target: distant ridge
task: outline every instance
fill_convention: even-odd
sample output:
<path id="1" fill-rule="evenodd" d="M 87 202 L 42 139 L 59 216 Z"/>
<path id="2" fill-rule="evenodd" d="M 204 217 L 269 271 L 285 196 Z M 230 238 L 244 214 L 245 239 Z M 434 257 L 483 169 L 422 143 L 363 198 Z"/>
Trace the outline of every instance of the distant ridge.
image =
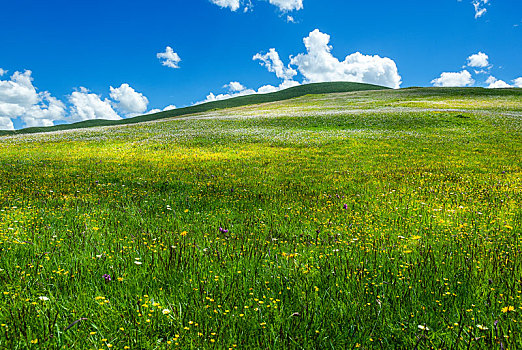
<path id="1" fill-rule="evenodd" d="M 101 119 L 84 121 L 70 124 L 65 124 L 48 127 L 34 127 L 11 131 L 0 131 L 0 136 L 67 130 L 93 127 L 130 124 L 156 120 L 206 112 L 213 110 L 231 108 L 264 103 L 280 101 L 286 100 L 312 94 L 322 94 L 377 90 L 384 90 L 390 88 L 375 85 L 349 82 L 329 82 L 325 83 L 316 83 L 301 85 L 294 87 L 271 93 L 246 95 L 223 100 L 204 103 L 188 107 L 182 108 L 119 120 L 105 120 Z"/>

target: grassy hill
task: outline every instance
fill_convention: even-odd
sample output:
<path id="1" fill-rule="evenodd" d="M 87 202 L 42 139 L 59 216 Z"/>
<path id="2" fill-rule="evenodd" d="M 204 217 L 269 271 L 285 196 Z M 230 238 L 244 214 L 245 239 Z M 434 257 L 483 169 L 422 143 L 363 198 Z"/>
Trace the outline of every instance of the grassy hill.
<path id="1" fill-rule="evenodd" d="M 66 130 L 102 126 L 130 124 L 182 116 L 192 114 L 205 112 L 216 109 L 221 109 L 286 100 L 311 94 L 323 94 L 373 90 L 382 90 L 387 88 L 379 86 L 368 84 L 344 82 L 330 82 L 328 83 L 318 83 L 302 85 L 271 93 L 242 96 L 228 99 L 200 104 L 193 106 L 147 115 L 115 121 L 107 120 L 92 120 L 69 124 L 60 125 L 51 127 L 35 127 L 14 131 L 0 131 L 0 135 L 20 134 Z"/>
<path id="2" fill-rule="evenodd" d="M 522 90 L 414 88 L 310 95 L 264 104 L 243 105 L 239 108 L 218 109 L 154 122 L 56 133 L 24 134 L 0 138 L 0 346 L 6 349 L 424 349 L 522 349 Z"/>

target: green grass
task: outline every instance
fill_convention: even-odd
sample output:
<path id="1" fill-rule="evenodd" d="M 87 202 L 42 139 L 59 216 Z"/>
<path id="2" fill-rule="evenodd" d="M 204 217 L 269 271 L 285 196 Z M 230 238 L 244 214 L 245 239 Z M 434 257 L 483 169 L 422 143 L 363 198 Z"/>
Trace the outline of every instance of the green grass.
<path id="1" fill-rule="evenodd" d="M 522 347 L 522 274 L 521 269 L 522 177 L 522 90 L 448 89 L 406 89 L 314 95 L 260 105 L 241 106 L 146 123 L 0 138 L 0 348 L 13 349 L 69 348 L 86 349 L 164 349 L 229 349 L 349 349 L 514 349 Z"/>

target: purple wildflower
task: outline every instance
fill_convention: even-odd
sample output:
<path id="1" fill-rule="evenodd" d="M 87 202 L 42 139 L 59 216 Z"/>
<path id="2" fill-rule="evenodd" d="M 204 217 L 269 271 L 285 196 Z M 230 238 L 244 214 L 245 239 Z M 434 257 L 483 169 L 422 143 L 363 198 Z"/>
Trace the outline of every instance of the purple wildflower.
<path id="1" fill-rule="evenodd" d="M 106 283 L 110 282 L 111 280 L 111 276 L 108 274 L 104 274 L 102 277 L 104 278 Z"/>
<path id="2" fill-rule="evenodd" d="M 346 204 L 344 204 L 343 207 L 346 211 L 348 209 L 348 205 Z"/>
<path id="3" fill-rule="evenodd" d="M 219 227 L 219 232 L 225 234 L 229 232 L 230 231 L 221 227 Z"/>

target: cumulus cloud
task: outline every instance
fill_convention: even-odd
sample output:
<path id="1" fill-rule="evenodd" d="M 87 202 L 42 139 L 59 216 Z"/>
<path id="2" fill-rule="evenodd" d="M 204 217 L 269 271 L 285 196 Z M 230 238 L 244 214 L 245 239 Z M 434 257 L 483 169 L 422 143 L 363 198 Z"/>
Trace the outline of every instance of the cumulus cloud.
<path id="1" fill-rule="evenodd" d="M 143 114 L 150 114 L 159 113 L 159 112 L 172 110 L 178 108 L 174 105 L 170 105 L 162 109 L 153 109 Z"/>
<path id="2" fill-rule="evenodd" d="M 329 44 L 330 40 L 330 36 L 316 29 L 309 34 L 309 36 L 303 39 L 307 52 L 299 54 L 291 59 L 290 64 L 297 67 L 298 71 L 304 76 L 306 83 L 317 82 L 340 81 L 345 81 L 367 83 L 385 86 L 393 88 L 399 88 L 401 84 L 401 77 L 398 72 L 397 66 L 392 59 L 375 55 L 364 55 L 358 52 L 349 55 L 342 61 L 333 56 L 331 52 L 333 47 Z"/>
<path id="3" fill-rule="evenodd" d="M 170 105 L 166 107 L 162 110 L 164 111 L 173 110 L 178 108 L 174 105 Z"/>
<path id="4" fill-rule="evenodd" d="M 175 52 L 173 50 L 170 46 L 166 46 L 165 52 L 157 53 L 157 57 L 163 65 L 172 68 L 179 68 L 179 63 L 181 60 L 180 56 Z"/>
<path id="5" fill-rule="evenodd" d="M 224 86 L 229 89 L 229 93 L 217 94 L 217 95 L 211 92 L 207 96 L 205 100 L 198 103 L 210 102 L 228 99 L 234 97 L 256 94 L 256 90 L 248 89 L 238 82 L 231 82 Z"/>
<path id="6" fill-rule="evenodd" d="M 224 87 L 230 89 L 230 91 L 237 92 L 238 92 L 242 91 L 246 89 L 242 84 L 236 81 L 232 82 L 229 82 L 231 83 L 225 85 Z"/>
<path id="7" fill-rule="evenodd" d="M 0 130 L 14 130 L 14 125 L 11 119 L 6 117 L 0 117 Z"/>
<path id="8" fill-rule="evenodd" d="M 131 87 L 127 84 L 123 84 L 118 88 L 110 87 L 110 95 L 111 99 L 117 102 L 115 104 L 119 110 L 123 112 L 126 116 L 130 117 L 142 114 L 146 111 L 149 102 L 147 98 L 141 93 L 137 92 Z"/>
<path id="9" fill-rule="evenodd" d="M 27 70 L 22 73 L 17 71 L 11 76 L 9 80 L 0 80 L 0 128 L 9 129 L 13 129 L 12 119 L 20 117 L 20 118 L 25 127 L 47 126 L 53 126 L 55 121 L 63 119 L 65 115 L 65 107 L 63 103 L 55 98 L 47 91 L 39 92 L 33 84 L 32 72 Z M 3 71 L 3 75 L 7 71 Z"/>
<path id="10" fill-rule="evenodd" d="M 278 78 L 286 80 L 292 80 L 295 75 L 297 75 L 297 71 L 289 66 L 285 67 L 277 51 L 273 48 L 271 48 L 268 53 L 264 54 L 259 53 L 254 56 L 252 60 L 259 60 L 261 65 L 265 66 L 269 72 L 275 73 Z"/>
<path id="11" fill-rule="evenodd" d="M 269 85 L 265 85 L 261 87 L 257 90 L 247 88 L 238 82 L 231 82 L 223 87 L 228 88 L 229 92 L 219 94 L 209 93 L 204 101 L 197 102 L 196 104 L 216 101 L 223 100 L 235 97 L 250 95 L 255 94 L 263 94 L 268 93 L 275 92 L 292 87 L 300 85 L 300 83 L 292 80 L 285 80 L 277 86 Z"/>
<path id="12" fill-rule="evenodd" d="M 4 70 L 5 69 L 0 68 L 0 76 L 2 76 L 8 72 Z"/>
<path id="13" fill-rule="evenodd" d="M 470 73 L 466 70 L 459 72 L 443 72 L 440 77 L 431 81 L 434 86 L 441 87 L 462 87 L 471 86 L 475 83 Z"/>
<path id="14" fill-rule="evenodd" d="M 284 12 L 303 9 L 303 0 L 269 0 L 269 3 L 276 6 L 282 11 Z"/>
<path id="15" fill-rule="evenodd" d="M 111 101 L 107 99 L 102 100 L 100 96 L 89 91 L 88 89 L 81 87 L 79 91 L 74 91 L 69 97 L 69 102 L 71 103 L 70 112 L 71 118 L 75 121 L 82 121 L 95 119 L 118 120 L 122 118 L 114 111 L 111 105 Z"/>
<path id="16" fill-rule="evenodd" d="M 289 80 L 284 80 L 281 84 L 277 86 L 267 85 L 260 87 L 257 91 L 253 89 L 248 89 L 238 82 L 232 82 L 224 86 L 230 89 L 228 93 L 215 94 L 211 92 L 207 96 L 205 100 L 197 103 L 202 103 L 223 100 L 235 97 L 250 95 L 255 94 L 262 94 L 274 92 L 296 86 L 300 85 L 300 83 L 295 81 Z"/>
<path id="17" fill-rule="evenodd" d="M 222 8 L 227 8 L 234 12 L 241 8 L 242 8 L 244 13 L 252 10 L 253 6 L 251 0 L 210 0 L 210 2 Z M 303 0 L 269 0 L 268 2 L 273 5 L 277 7 L 281 12 L 297 11 L 303 9 Z"/>
<path id="18" fill-rule="evenodd" d="M 301 82 L 294 80 L 299 71 L 303 77 L 303 83 L 338 81 L 345 81 L 375 84 L 399 89 L 401 83 L 401 79 L 394 61 L 390 59 L 377 56 L 364 55 L 358 52 L 347 56 L 344 61 L 340 61 L 330 53 L 333 48 L 329 45 L 330 36 L 316 29 L 303 39 L 307 52 L 299 54 L 294 57 L 290 56 L 290 63 L 285 65 L 276 49 L 272 48 L 266 53 L 259 53 L 253 56 L 253 60 L 258 62 L 270 72 L 275 73 L 276 77 L 283 81 L 277 86 L 271 85 L 263 85 L 258 90 L 248 89 L 238 82 L 231 82 L 225 86 L 230 92 L 218 94 L 210 93 L 204 102 L 208 102 L 246 95 L 270 93 L 300 85 Z"/>
<path id="19" fill-rule="evenodd" d="M 38 103 L 39 99 L 38 93 L 32 83 L 33 80 L 31 71 L 27 70 L 24 73 L 16 72 L 11 76 L 10 80 L 0 80 L 0 103 L 12 105 L 13 106 L 4 106 L 4 110 L 9 109 L 15 110 L 15 105 L 19 108 L 24 108 L 29 107 Z M 16 117 L 18 113 L 14 113 L 9 117 Z"/>
<path id="20" fill-rule="evenodd" d="M 209 1 L 215 4 L 222 8 L 229 8 L 233 11 L 237 11 L 239 9 L 240 5 L 240 1 L 238 0 L 211 0 Z"/>
<path id="21" fill-rule="evenodd" d="M 521 77 L 514 79 L 513 82 L 515 87 L 522 88 L 522 77 Z"/>
<path id="22" fill-rule="evenodd" d="M 55 121 L 62 120 L 65 118 L 66 108 L 63 102 L 51 96 L 49 92 L 40 93 L 41 100 L 38 105 L 34 105 L 27 109 L 21 118 L 25 127 L 30 127 L 53 126 Z"/>
<path id="23" fill-rule="evenodd" d="M 480 52 L 479 53 L 469 56 L 467 60 L 468 61 L 467 65 L 470 67 L 477 68 L 485 68 L 489 66 L 489 58 L 487 54 Z"/>
<path id="24" fill-rule="evenodd" d="M 487 11 L 486 6 L 489 2 L 489 0 L 474 0 L 472 3 L 474 7 L 475 11 L 475 19 L 476 19 L 483 16 Z"/>
<path id="25" fill-rule="evenodd" d="M 19 118 L 24 127 L 32 127 L 53 126 L 58 121 L 66 121 L 73 122 L 94 119 L 102 119 L 117 120 L 122 118 L 114 109 L 115 107 L 127 117 L 143 114 L 146 110 L 149 102 L 147 98 L 127 84 L 122 84 L 119 88 L 110 87 L 110 99 L 102 97 L 82 87 L 68 96 L 68 105 L 54 97 L 47 91 L 39 91 L 33 84 L 32 72 L 28 70 L 22 72 L 15 72 L 7 79 L 0 79 L 0 129 L 14 129 L 13 119 Z M 175 106 L 167 106 L 165 110 L 175 108 Z M 6 74 L 6 70 L 2 70 L 2 76 Z"/>
<path id="26" fill-rule="evenodd" d="M 513 87 L 505 82 L 506 81 L 499 80 L 496 78 L 492 76 L 491 76 L 486 80 L 486 84 L 488 84 L 487 88 L 499 89 L 502 88 L 510 88 Z"/>

